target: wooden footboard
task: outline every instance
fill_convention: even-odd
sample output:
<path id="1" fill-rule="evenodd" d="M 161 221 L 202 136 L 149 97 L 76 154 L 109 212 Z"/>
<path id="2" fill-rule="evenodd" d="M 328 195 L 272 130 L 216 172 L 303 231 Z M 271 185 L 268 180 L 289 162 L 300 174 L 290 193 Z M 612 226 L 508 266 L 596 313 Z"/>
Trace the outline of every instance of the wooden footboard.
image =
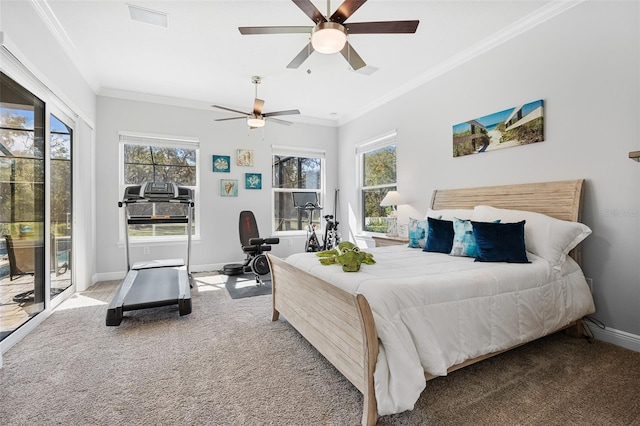
<path id="1" fill-rule="evenodd" d="M 364 296 L 350 294 L 270 254 L 266 254 L 271 268 L 273 291 L 273 321 L 278 320 L 280 313 L 330 362 L 364 395 L 362 425 L 375 425 L 378 418 L 373 376 L 379 350 L 377 332 L 370 307 Z M 579 221 L 584 179 L 579 180 L 453 190 L 439 190 L 434 192 L 431 207 L 435 209 L 462 208 L 472 208 L 476 205 L 483 204 L 542 213 L 564 220 Z M 500 351 L 466 361 L 447 370 L 450 372 L 506 351 Z M 581 321 L 571 324 L 579 335 Z M 579 262 L 579 252 L 577 247 L 571 254 Z M 427 381 L 435 376 L 425 373 Z"/>
<path id="2" fill-rule="evenodd" d="M 364 395 L 364 403 L 362 425 L 375 425 L 377 421 L 377 406 L 375 397 L 373 376 L 378 354 L 378 337 L 370 307 L 364 296 L 351 294 L 297 268 L 268 253 L 267 257 L 271 267 L 273 295 L 273 321 L 278 320 L 280 314 L 328 360 Z"/>

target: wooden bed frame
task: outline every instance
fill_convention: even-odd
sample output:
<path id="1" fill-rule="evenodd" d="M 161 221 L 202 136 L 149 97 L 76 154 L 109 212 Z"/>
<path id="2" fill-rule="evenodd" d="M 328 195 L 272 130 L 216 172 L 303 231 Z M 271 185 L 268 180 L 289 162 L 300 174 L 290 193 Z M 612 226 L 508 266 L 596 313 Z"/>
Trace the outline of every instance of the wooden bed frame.
<path id="1" fill-rule="evenodd" d="M 362 425 L 375 425 L 378 418 L 373 376 L 378 354 L 378 337 L 370 306 L 363 295 L 348 293 L 319 278 L 297 268 L 270 254 L 268 258 L 271 268 L 273 292 L 273 321 L 277 321 L 281 312 L 288 322 L 292 325 L 364 395 L 364 403 Z M 494 207 L 539 212 L 562 220 L 579 221 L 581 212 L 583 179 L 578 180 L 434 191 L 431 203 L 431 209 L 472 208 L 477 205 L 490 205 Z M 469 360 L 449 368 L 450 372 L 506 351 L 504 350 Z M 569 326 L 575 333 L 580 333 L 581 320 Z M 578 248 L 570 254 L 579 264 L 580 256 Z M 431 380 L 434 376 L 425 372 L 425 380 Z"/>

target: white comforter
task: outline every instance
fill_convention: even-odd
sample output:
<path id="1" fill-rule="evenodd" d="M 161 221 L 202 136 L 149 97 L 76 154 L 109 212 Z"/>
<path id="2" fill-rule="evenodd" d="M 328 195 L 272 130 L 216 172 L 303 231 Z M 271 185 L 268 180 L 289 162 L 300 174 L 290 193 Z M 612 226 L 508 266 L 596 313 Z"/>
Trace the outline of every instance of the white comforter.
<path id="1" fill-rule="evenodd" d="M 412 409 L 425 386 L 424 371 L 434 375 L 447 375 L 447 368 L 469 359 L 527 342 L 548 334 L 578 319 L 595 311 L 592 297 L 580 267 L 569 257 L 561 269 L 553 268 L 543 259 L 527 252 L 531 264 L 480 263 L 471 258 L 457 257 L 400 246 L 392 246 L 366 250 L 374 254 L 376 265 L 363 265 L 358 273 L 344 273 L 339 265 L 322 266 L 314 254 L 303 253 L 290 256 L 286 261 L 352 293 L 364 295 L 371 306 L 380 342 L 380 350 L 374 375 L 378 414 L 385 415 Z"/>

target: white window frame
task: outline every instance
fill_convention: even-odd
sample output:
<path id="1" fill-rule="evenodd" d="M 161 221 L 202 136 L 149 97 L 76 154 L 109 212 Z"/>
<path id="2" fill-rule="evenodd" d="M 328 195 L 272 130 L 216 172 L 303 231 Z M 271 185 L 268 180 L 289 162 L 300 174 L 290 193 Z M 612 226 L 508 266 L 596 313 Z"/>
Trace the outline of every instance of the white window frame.
<path id="1" fill-rule="evenodd" d="M 149 146 L 157 146 L 173 148 L 178 147 L 192 149 L 196 151 L 196 186 L 186 186 L 193 190 L 195 232 L 192 236 L 192 241 L 200 239 L 200 170 L 200 143 L 198 138 L 183 136 L 165 135 L 120 131 L 119 134 L 119 174 L 118 178 L 119 188 L 119 198 L 123 195 L 126 187 L 131 185 L 124 183 L 124 148 L 125 144 L 135 144 Z M 129 241 L 130 245 L 162 245 L 179 241 L 187 241 L 187 235 L 171 236 L 129 237 Z M 119 215 L 119 233 L 120 239 L 119 244 L 124 244 L 125 238 L 125 224 L 124 215 L 120 210 Z"/>
<path id="2" fill-rule="evenodd" d="M 275 194 L 278 192 L 284 193 L 301 192 L 314 192 L 319 194 L 319 199 L 323 204 L 326 199 L 326 151 L 321 149 L 302 147 L 296 147 L 276 145 L 272 145 L 272 157 L 271 184 L 272 188 L 271 201 L 271 231 L 272 235 L 286 235 L 290 236 L 301 235 L 306 235 L 306 230 L 275 231 Z M 320 189 L 277 188 L 273 187 L 273 155 L 309 158 L 316 158 L 320 159 Z M 323 228 L 322 220 L 316 230 L 317 233 L 321 233 Z M 313 213 L 316 219 L 322 216 L 315 216 L 322 214 L 317 211 Z"/>
<path id="3" fill-rule="evenodd" d="M 384 233 L 365 231 L 364 227 L 365 219 L 363 216 L 364 212 L 363 199 L 363 192 L 366 190 L 381 188 L 397 188 L 397 175 L 394 183 L 365 187 L 364 182 L 364 155 L 373 151 L 392 145 L 396 145 L 396 171 L 397 169 L 397 132 L 395 129 L 370 139 L 356 144 L 355 150 L 356 156 L 356 179 L 358 191 L 357 198 L 358 211 L 357 220 L 359 223 L 358 229 L 362 235 L 384 235 Z"/>

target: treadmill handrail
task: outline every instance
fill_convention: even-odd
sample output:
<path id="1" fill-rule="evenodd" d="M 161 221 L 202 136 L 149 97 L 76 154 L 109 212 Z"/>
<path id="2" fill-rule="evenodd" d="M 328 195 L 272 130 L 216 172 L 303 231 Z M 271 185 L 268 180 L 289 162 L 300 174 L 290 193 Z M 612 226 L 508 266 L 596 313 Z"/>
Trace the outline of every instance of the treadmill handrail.
<path id="1" fill-rule="evenodd" d="M 120 208 L 121 207 L 126 204 L 130 204 L 153 203 L 173 203 L 186 204 L 190 203 L 193 207 L 194 203 L 191 198 L 187 199 L 162 199 L 140 198 L 130 198 L 121 200 L 118 204 Z"/>

